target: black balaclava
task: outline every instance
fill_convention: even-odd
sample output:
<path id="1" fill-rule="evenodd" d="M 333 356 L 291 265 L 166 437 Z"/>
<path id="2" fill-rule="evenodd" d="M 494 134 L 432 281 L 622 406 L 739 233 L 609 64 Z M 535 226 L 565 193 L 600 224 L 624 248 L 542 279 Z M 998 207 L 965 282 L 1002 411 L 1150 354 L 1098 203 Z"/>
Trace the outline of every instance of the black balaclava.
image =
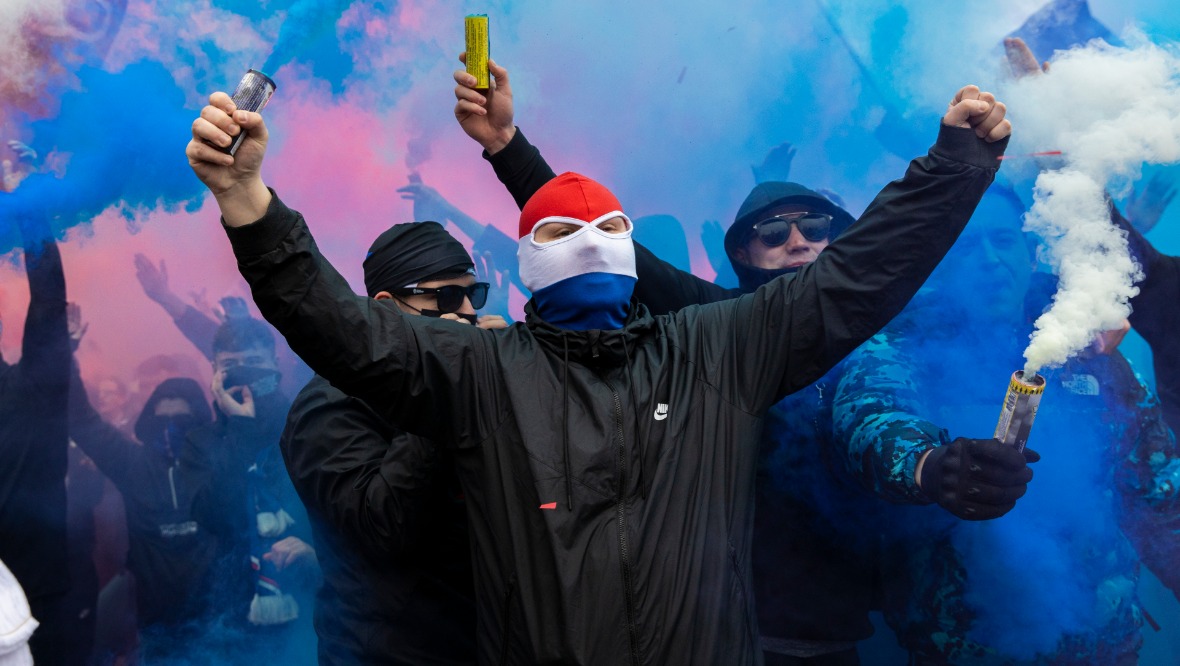
<path id="1" fill-rule="evenodd" d="M 212 414 L 201 387 L 195 380 L 188 378 L 171 378 L 159 383 L 147 401 L 135 424 L 134 430 L 137 438 L 141 443 L 154 448 L 171 457 L 177 457 L 180 453 L 175 443 L 182 441 L 188 430 L 208 424 L 212 421 Z M 189 405 L 191 416 L 185 417 L 166 417 L 156 416 L 154 412 L 158 403 L 166 399 L 181 399 Z"/>

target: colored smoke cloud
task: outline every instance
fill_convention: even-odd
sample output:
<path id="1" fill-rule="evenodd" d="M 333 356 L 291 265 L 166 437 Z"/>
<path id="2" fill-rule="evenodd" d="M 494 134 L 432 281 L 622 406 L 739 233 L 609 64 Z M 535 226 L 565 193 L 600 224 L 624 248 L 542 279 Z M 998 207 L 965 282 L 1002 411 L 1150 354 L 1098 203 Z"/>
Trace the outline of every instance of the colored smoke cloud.
<path id="1" fill-rule="evenodd" d="M 1086 347 L 1098 331 L 1117 328 L 1130 311 L 1127 301 L 1138 292 L 1133 282 L 1142 276 L 1129 254 L 1126 238 L 1110 221 L 1106 198 L 1108 191 L 1119 194 L 1137 178 L 1144 164 L 1165 164 L 1180 161 L 1180 118 L 1174 112 L 1180 105 L 1180 58 L 1173 49 L 1139 41 L 1133 48 L 1113 47 L 1097 41 L 1086 47 L 1058 53 L 1048 74 L 1019 79 L 1006 94 L 1021 144 L 1034 150 L 1063 150 L 1062 164 L 1037 176 L 1033 205 L 1026 218 L 1026 229 L 1042 236 L 1047 246 L 1042 258 L 1060 278 L 1060 288 L 1050 309 L 1039 318 L 1026 353 L 1026 373 L 1063 363 L 1070 355 Z"/>

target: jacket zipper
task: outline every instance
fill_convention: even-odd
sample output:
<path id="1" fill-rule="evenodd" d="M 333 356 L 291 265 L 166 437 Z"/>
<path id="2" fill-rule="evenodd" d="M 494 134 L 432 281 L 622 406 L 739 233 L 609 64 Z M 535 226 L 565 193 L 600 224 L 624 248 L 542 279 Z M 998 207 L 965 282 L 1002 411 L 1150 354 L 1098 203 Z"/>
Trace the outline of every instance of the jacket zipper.
<path id="1" fill-rule="evenodd" d="M 509 628 L 509 620 L 512 606 L 512 602 L 515 595 L 517 578 L 515 571 L 511 576 L 508 582 L 508 589 L 505 596 L 502 629 L 503 634 L 500 659 L 499 663 L 503 666 L 508 665 L 510 635 Z"/>
<path id="2" fill-rule="evenodd" d="M 178 510 L 178 503 L 175 483 L 174 478 L 175 465 L 168 468 L 168 476 L 170 484 L 171 497 L 174 510 Z"/>
<path id="3" fill-rule="evenodd" d="M 618 464 L 620 472 L 620 484 L 617 505 L 617 518 L 622 580 L 624 588 L 626 617 L 628 626 L 631 661 L 635 666 L 639 666 L 640 660 L 638 641 L 638 632 L 635 622 L 634 597 L 631 567 L 629 561 L 625 514 L 625 507 L 627 483 L 626 464 L 626 452 L 623 427 L 621 401 L 618 393 L 610 383 L 606 382 L 612 393 L 618 445 Z"/>

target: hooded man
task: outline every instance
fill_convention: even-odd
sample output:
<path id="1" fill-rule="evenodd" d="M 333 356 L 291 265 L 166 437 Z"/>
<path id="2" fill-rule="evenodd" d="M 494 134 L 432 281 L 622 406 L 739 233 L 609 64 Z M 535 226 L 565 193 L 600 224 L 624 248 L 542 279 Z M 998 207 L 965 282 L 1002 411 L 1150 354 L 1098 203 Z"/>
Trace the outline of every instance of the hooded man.
<path id="1" fill-rule="evenodd" d="M 475 664 L 475 605 L 463 493 L 446 448 L 395 428 L 365 403 L 338 390 L 318 376 L 303 389 L 291 407 L 281 445 L 290 476 L 309 513 L 325 581 L 317 594 L 315 621 L 320 664 Z M 434 221 L 395 225 L 376 238 L 363 261 L 366 291 L 379 307 L 391 307 L 405 313 L 472 323 L 485 330 L 507 326 L 500 316 L 474 314 L 486 301 L 489 284 L 475 281 L 473 262 L 464 247 Z"/>
<path id="2" fill-rule="evenodd" d="M 178 641 L 175 632 L 201 612 L 199 587 L 213 558 L 216 546 L 212 537 L 191 514 L 191 489 L 185 488 L 178 472 L 188 433 L 211 422 L 211 412 L 199 384 L 190 378 L 169 378 L 155 387 L 134 426 L 139 445 L 125 437 L 117 428 L 105 422 L 92 407 L 76 370 L 71 383 L 70 428 L 71 437 L 121 493 L 125 507 L 129 544 L 127 567 L 135 577 L 137 623 L 141 631 L 141 648 L 148 659 L 167 654 Z"/>
<path id="3" fill-rule="evenodd" d="M 302 218 L 279 200 L 258 175 L 268 136 L 260 115 L 236 109 L 228 94 L 215 93 L 194 124 L 187 152 L 191 167 L 216 196 L 238 263 L 259 307 L 310 365 L 344 392 L 361 398 L 393 424 L 451 447 L 467 500 L 474 549 L 480 661 L 504 663 L 761 663 L 748 571 L 754 476 L 762 415 L 785 395 L 812 382 L 899 311 L 967 222 L 962 202 L 978 198 L 993 177 L 1010 127 L 1002 106 L 968 86 L 950 103 L 936 147 L 882 194 L 860 223 L 791 280 L 777 279 L 742 297 L 655 317 L 631 298 L 635 261 L 629 218 L 607 188 L 578 174 L 564 174 L 539 189 L 520 213 L 520 275 L 535 297 L 526 307 L 527 322 L 498 331 L 404 314 L 357 295 L 320 254 Z M 241 131 L 247 134 L 233 158 L 215 149 Z M 930 209 L 917 214 L 913 199 L 924 200 Z"/>

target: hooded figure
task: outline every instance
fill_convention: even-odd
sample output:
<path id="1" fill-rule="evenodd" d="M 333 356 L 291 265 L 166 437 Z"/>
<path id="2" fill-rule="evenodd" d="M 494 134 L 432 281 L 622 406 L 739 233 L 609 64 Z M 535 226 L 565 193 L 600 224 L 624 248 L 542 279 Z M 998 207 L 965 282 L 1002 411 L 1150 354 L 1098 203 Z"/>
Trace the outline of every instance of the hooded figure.
<path id="1" fill-rule="evenodd" d="M 135 424 L 135 432 L 142 445 L 129 440 L 116 428 L 103 421 L 89 403 L 79 375 L 75 371 L 71 390 L 70 431 L 73 439 L 123 495 L 129 539 L 127 566 L 136 579 L 137 621 L 141 630 L 157 625 L 162 634 L 192 618 L 201 609 L 196 591 L 213 557 L 214 540 L 193 517 L 191 510 L 192 497 L 176 470 L 189 432 L 211 422 L 211 411 L 200 386 L 190 378 L 169 378 L 155 388 Z M 144 644 L 145 651 L 151 654 L 151 644 Z"/>

